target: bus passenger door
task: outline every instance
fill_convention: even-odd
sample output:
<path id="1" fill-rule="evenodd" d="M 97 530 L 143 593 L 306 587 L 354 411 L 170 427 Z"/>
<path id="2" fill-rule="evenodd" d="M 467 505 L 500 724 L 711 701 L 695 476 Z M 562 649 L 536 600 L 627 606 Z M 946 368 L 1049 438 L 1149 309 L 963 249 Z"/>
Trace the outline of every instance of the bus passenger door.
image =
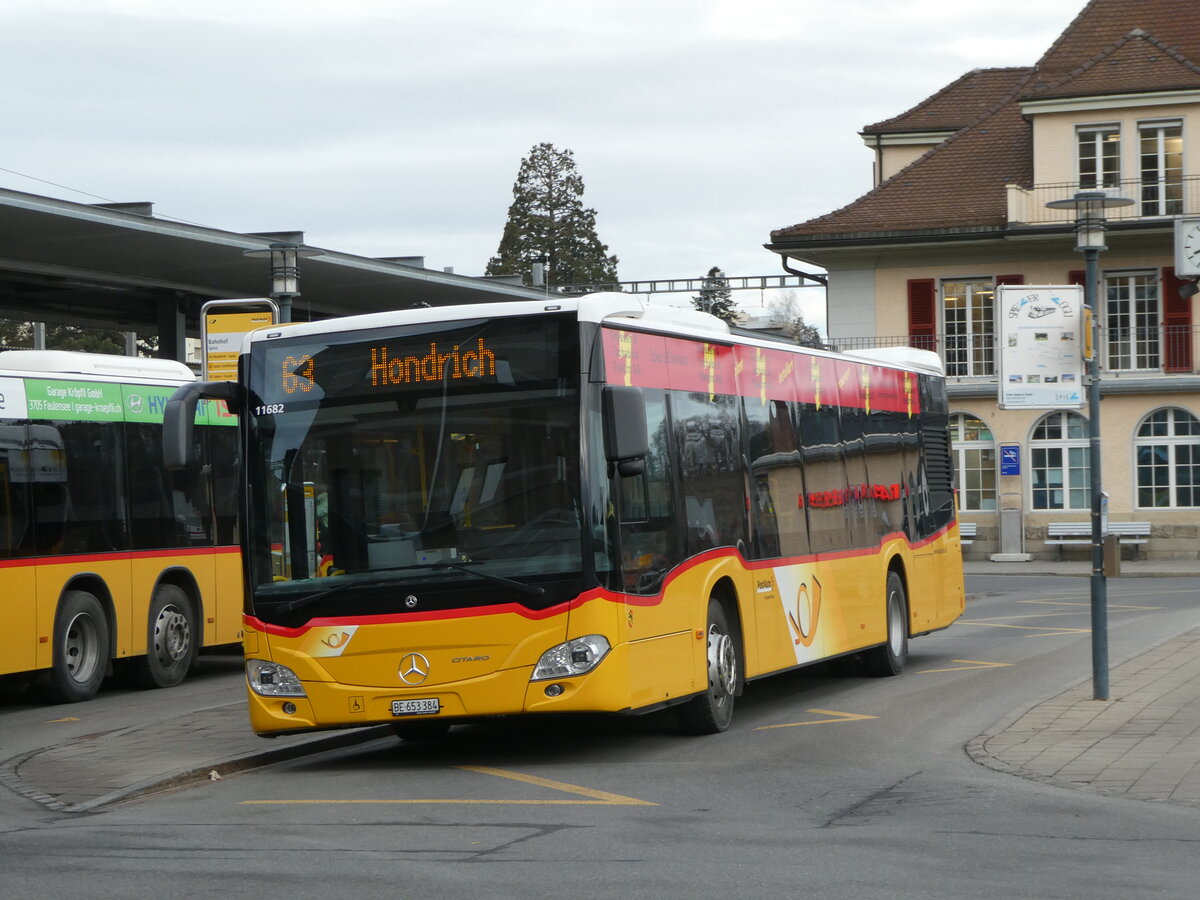
<path id="1" fill-rule="evenodd" d="M 628 643 L 630 703 L 636 709 L 701 689 L 693 683 L 694 626 L 693 616 L 700 607 L 688 593 L 686 576 L 667 582 L 666 577 L 682 558 L 683 535 L 676 502 L 673 462 L 669 448 L 671 436 L 665 401 L 662 391 L 645 390 L 645 406 L 649 446 L 643 474 L 624 476 L 614 471 L 611 486 L 620 525 L 620 543 L 622 592 L 627 598 L 623 612 L 624 636 Z"/>

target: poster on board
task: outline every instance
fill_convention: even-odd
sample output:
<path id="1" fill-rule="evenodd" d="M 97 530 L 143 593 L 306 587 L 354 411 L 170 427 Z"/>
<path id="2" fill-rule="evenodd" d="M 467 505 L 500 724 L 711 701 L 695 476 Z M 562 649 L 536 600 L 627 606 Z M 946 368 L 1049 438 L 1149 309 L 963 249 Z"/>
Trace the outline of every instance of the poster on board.
<path id="1" fill-rule="evenodd" d="M 999 407 L 1005 409 L 1024 409 L 1045 408 L 1058 409 L 1081 408 L 1085 405 L 1083 382 L 1084 371 L 1082 329 L 1084 319 L 1083 288 L 1077 285 L 1043 286 L 1003 285 L 997 287 L 997 317 L 999 321 Z"/>
<path id="2" fill-rule="evenodd" d="M 274 324 L 278 317 L 277 305 L 270 299 L 255 298 L 240 300 L 222 300 L 210 301 L 201 308 L 201 322 L 204 378 L 211 381 L 221 380 L 236 381 L 238 374 L 238 361 L 243 339 L 249 332 Z"/>

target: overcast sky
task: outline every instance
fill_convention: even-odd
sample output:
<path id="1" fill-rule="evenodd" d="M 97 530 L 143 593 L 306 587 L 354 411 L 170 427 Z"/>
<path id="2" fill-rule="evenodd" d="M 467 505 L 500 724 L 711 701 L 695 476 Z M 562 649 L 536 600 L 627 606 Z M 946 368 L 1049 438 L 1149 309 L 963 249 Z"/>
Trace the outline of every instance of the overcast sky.
<path id="1" fill-rule="evenodd" d="M 1083 6 L 1080 0 L 329 0 L 0 0 L 1 187 L 77 201 L 154 201 L 156 214 L 232 231 L 301 230 L 311 245 L 369 256 L 421 255 L 428 267 L 479 276 L 499 241 L 520 159 L 539 141 L 573 150 L 601 238 L 618 257 L 622 280 L 696 277 L 716 264 L 732 275 L 779 274 L 778 258 L 761 248 L 771 231 L 839 208 L 870 189 L 871 156 L 858 134 L 861 127 L 904 111 L 972 68 L 1032 64 Z"/>

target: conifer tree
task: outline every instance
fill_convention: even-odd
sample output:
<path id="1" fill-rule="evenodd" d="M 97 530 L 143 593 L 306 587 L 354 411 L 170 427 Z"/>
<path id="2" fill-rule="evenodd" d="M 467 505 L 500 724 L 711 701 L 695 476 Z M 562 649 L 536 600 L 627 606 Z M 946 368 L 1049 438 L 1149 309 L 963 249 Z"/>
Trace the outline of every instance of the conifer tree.
<path id="1" fill-rule="evenodd" d="M 570 149 L 559 150 L 549 143 L 539 143 L 522 159 L 513 191 L 513 198 L 496 255 L 488 262 L 486 275 L 520 275 L 523 283 L 529 284 L 533 262 L 543 262 L 546 284 L 552 288 L 564 285 L 613 283 L 617 280 L 617 259 L 600 240 L 596 232 L 596 211 L 583 205 L 584 184 Z"/>
<path id="2" fill-rule="evenodd" d="M 703 279 L 700 293 L 692 298 L 694 309 L 712 314 L 732 325 L 738 324 L 742 316 L 732 297 L 725 274 L 719 267 L 713 266 Z"/>

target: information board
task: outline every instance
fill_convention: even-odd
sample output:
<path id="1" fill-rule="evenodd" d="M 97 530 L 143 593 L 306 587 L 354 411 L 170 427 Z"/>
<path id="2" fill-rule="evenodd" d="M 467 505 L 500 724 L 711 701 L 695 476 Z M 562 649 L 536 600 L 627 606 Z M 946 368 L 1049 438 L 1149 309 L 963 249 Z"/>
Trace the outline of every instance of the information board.
<path id="1" fill-rule="evenodd" d="M 1057 409 L 1084 407 L 1082 324 L 1084 320 L 1083 287 L 1076 285 L 1046 286 L 1004 285 L 997 288 L 997 310 L 999 341 L 999 406 L 1004 409 L 1050 408 Z"/>
<path id="2" fill-rule="evenodd" d="M 201 317 L 204 347 L 204 371 L 206 379 L 212 381 L 233 381 L 237 379 L 237 364 L 244 336 L 251 331 L 273 324 L 277 318 L 275 304 L 269 300 L 237 300 L 233 301 L 211 301 L 204 306 Z"/>

